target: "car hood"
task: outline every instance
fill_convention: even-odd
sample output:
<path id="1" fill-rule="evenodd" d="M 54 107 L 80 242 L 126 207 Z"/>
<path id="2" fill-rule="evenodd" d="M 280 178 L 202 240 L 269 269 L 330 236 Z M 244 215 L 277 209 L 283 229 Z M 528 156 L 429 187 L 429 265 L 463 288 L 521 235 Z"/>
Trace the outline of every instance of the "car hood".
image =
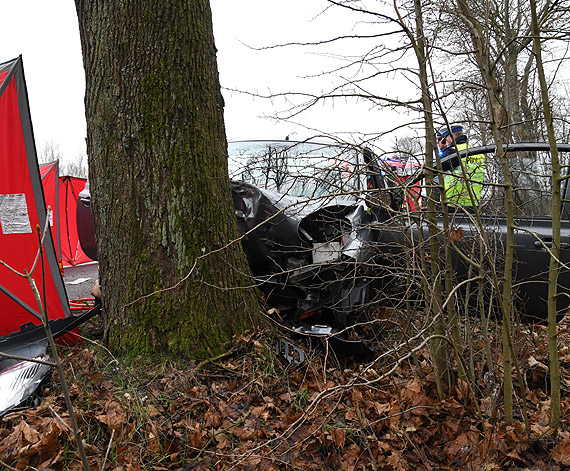
<path id="1" fill-rule="evenodd" d="M 344 215 L 349 213 L 360 203 L 354 197 L 346 196 L 334 196 L 330 195 L 312 198 L 302 197 L 295 197 L 281 194 L 272 190 L 260 188 L 245 182 L 231 180 L 232 189 L 250 194 L 256 192 L 263 196 L 275 209 L 278 212 L 282 213 L 287 216 L 300 220 L 318 211 L 328 208 L 339 208 Z"/>

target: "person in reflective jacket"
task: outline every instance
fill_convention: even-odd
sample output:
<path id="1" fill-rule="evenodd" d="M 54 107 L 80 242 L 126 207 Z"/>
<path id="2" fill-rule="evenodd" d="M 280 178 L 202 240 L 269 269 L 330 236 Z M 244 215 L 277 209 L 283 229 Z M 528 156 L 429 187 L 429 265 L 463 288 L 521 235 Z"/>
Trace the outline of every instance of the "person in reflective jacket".
<path id="1" fill-rule="evenodd" d="M 439 157 L 443 158 L 458 152 L 469 148 L 468 137 L 463 131 L 462 125 L 453 125 L 441 129 L 436 135 L 438 141 Z M 463 206 L 473 206 L 467 190 L 466 183 L 462 173 L 461 167 L 458 161 L 456 166 L 449 171 L 444 176 L 444 185 L 448 202 Z M 485 167 L 485 157 L 481 154 L 469 155 L 462 158 L 463 165 L 465 168 L 467 178 L 470 182 L 476 205 L 480 200 L 483 187 Z"/>

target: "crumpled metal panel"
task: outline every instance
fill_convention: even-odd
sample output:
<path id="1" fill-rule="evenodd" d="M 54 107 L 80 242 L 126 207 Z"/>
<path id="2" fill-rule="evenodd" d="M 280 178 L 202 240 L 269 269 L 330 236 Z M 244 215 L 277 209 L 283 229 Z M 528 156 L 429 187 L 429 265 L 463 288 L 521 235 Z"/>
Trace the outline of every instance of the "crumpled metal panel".
<path id="1" fill-rule="evenodd" d="M 51 367 L 47 365 L 28 361 L 20 361 L 0 371 L 0 417 L 13 408 L 20 404 L 33 394 L 43 380 L 51 371 Z M 49 356 L 42 354 L 33 359 L 44 361 L 49 361 Z"/>

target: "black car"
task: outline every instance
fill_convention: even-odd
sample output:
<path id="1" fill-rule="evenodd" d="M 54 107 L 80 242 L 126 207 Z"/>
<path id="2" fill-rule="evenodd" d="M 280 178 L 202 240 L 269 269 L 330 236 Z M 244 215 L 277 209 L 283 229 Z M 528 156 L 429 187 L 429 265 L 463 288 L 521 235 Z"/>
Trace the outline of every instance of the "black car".
<path id="1" fill-rule="evenodd" d="M 553 217 L 552 209 L 551 160 L 549 145 L 542 143 L 522 143 L 503 146 L 511 171 L 514 191 L 515 237 L 513 272 L 514 304 L 518 316 L 525 321 L 544 321 L 547 316 L 548 275 L 553 237 L 552 225 Z M 444 234 L 442 224 L 442 214 L 438 215 L 439 236 L 442 241 L 444 236 L 453 239 L 452 259 L 457 283 L 477 275 L 477 266 L 469 263 L 469 259 L 486 266 L 484 289 L 495 298 L 490 263 L 493 267 L 501 283 L 503 275 L 503 261 L 507 230 L 504 181 L 501 167 L 495 156 L 496 146 L 473 147 L 458 156 L 454 154 L 441 160 L 443 172 L 448 172 L 459 164 L 459 157 L 480 154 L 485 155 L 485 180 L 480 202 L 478 206 L 482 224 L 481 228 L 476 222 L 474 212 L 469 208 L 451 207 L 450 214 L 449 233 Z M 401 211 L 393 214 L 389 221 L 382 221 L 375 230 L 378 253 L 382 256 L 377 262 L 384 270 L 394 273 L 402 272 L 403 253 L 429 239 L 429 232 L 425 214 Z M 561 223 L 560 266 L 558 278 L 557 312 L 560 319 L 570 308 L 570 191 L 567 179 L 563 179 L 561 187 L 562 204 L 555 216 L 560 215 Z M 563 175 L 567 174 L 570 161 L 570 145 L 558 144 L 558 149 Z M 481 245 L 482 233 L 488 241 L 488 247 Z"/>
<path id="2" fill-rule="evenodd" d="M 274 308 L 284 321 L 301 333 L 326 334 L 333 333 L 355 323 L 373 301 L 384 303 L 401 301 L 410 281 L 409 274 L 416 256 L 409 257 L 429 236 L 421 200 L 426 196 L 420 185 L 420 178 L 400 177 L 396 167 L 380 160 L 367 149 L 333 143 L 278 141 L 247 141 L 229 143 L 228 162 L 235 212 L 243 247 L 253 274 L 265 296 L 268 307 Z M 508 147 L 515 185 L 516 216 L 515 283 L 518 310 L 529 318 L 546 319 L 546 299 L 552 228 L 548 144 L 516 144 Z M 486 155 L 485 187 L 480 205 L 484 231 L 496 262 L 497 273 L 501 274 L 501 257 L 506 235 L 506 226 L 501 171 L 494 158 L 495 146 L 469 149 L 470 154 L 481 153 Z M 451 213 L 451 228 L 462 235 L 454 243 L 454 259 L 457 281 L 465 279 L 471 274 L 466 259 L 471 257 L 481 235 L 471 212 L 456 208 Z M 79 196 L 78 227 L 83 250 L 92 258 L 96 257 L 88 188 Z M 570 192 L 564 179 L 562 209 L 562 263 L 570 263 Z M 560 273 L 559 312 L 564 313 L 568 308 L 570 275 L 564 267 Z M 441 163 L 445 172 L 456 165 L 458 157 L 454 154 Z M 566 164 L 570 146 L 559 145 L 559 150 Z"/>
<path id="3" fill-rule="evenodd" d="M 385 211 L 378 206 L 371 208 L 368 196 L 385 187 L 378 159 L 368 150 L 355 147 L 311 142 L 269 141 L 247 141 L 229 144 L 229 169 L 235 209 L 243 247 L 252 271 L 270 306 L 276 308 L 299 332 L 320 334 L 333 332 L 353 323 L 367 305 L 371 291 L 371 259 L 374 253 L 375 235 L 372 229 L 380 211 L 386 219 Z"/>

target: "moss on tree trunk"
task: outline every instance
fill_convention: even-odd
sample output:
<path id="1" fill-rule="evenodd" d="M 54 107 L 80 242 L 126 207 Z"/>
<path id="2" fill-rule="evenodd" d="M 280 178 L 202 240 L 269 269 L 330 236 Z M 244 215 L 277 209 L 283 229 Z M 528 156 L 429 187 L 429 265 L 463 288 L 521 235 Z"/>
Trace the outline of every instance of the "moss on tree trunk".
<path id="1" fill-rule="evenodd" d="M 258 308 L 255 289 L 234 289 L 252 284 L 244 254 L 239 243 L 227 244 L 238 236 L 229 186 L 226 137 L 223 122 L 223 99 L 220 92 L 209 0 L 170 0 L 165 2 L 85 0 L 76 0 L 86 76 L 87 141 L 92 199 L 109 344 L 119 351 L 137 353 L 164 352 L 204 357 L 223 350 L 232 336 L 256 322 L 251 317 Z"/>

